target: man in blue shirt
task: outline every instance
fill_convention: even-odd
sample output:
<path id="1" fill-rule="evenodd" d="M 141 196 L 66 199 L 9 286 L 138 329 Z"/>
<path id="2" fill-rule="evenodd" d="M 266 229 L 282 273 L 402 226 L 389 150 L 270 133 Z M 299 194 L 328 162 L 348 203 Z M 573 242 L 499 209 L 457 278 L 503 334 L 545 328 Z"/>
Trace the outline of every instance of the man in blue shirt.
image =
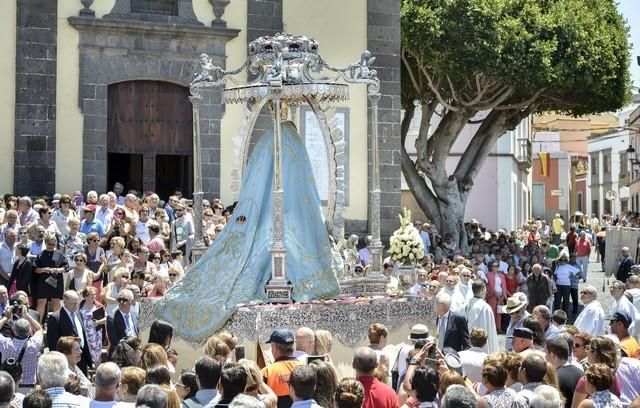
<path id="1" fill-rule="evenodd" d="M 96 205 L 88 205 L 83 207 L 84 219 L 81 223 L 79 231 L 84 234 L 87 235 L 92 232 L 97 233 L 102 238 L 106 233 L 105 228 L 99 220 L 95 219 Z"/>

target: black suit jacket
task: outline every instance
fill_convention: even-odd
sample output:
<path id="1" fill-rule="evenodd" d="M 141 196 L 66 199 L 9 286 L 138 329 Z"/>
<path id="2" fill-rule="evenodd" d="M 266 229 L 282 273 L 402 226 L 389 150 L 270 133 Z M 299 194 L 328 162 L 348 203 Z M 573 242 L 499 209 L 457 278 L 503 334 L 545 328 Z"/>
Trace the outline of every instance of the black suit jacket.
<path id="1" fill-rule="evenodd" d="M 69 336 L 81 337 L 84 342 L 84 346 L 82 350 L 82 356 L 81 360 L 78 364 L 78 367 L 86 374 L 87 368 L 91 366 L 91 358 L 86 334 L 83 326 L 82 332 L 78 334 L 76 327 L 72 322 L 66 311 L 62 308 L 56 312 L 50 313 L 47 323 L 47 344 L 50 351 L 57 351 L 56 346 L 60 337 Z M 78 316 L 82 324 L 83 322 L 83 316 L 78 312 Z"/>
<path id="2" fill-rule="evenodd" d="M 113 317 L 109 316 L 107 319 L 107 331 L 109 339 L 110 345 L 110 355 L 116 346 L 122 338 L 126 337 L 126 326 L 123 315 L 118 308 L 114 313 Z M 136 336 L 139 334 L 137 320 L 136 316 L 130 312 L 132 319 Z"/>
<path id="3" fill-rule="evenodd" d="M 626 283 L 627 280 L 629 276 L 631 269 L 631 268 L 634 264 L 634 260 L 630 255 L 623 260 L 619 266 L 616 276 L 616 279 Z"/>
<path id="4" fill-rule="evenodd" d="M 446 328 L 444 333 L 438 333 L 438 336 L 444 336 L 443 348 L 450 347 L 459 352 L 470 347 L 468 328 L 466 318 L 461 315 L 449 312 Z"/>

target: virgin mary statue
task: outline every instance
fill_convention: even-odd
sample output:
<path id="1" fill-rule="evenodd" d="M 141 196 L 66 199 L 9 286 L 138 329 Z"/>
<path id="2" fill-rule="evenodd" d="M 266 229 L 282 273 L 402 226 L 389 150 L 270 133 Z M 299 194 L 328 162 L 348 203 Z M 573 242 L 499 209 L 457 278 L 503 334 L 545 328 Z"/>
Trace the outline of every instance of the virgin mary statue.
<path id="1" fill-rule="evenodd" d="M 175 324 L 181 337 L 190 340 L 202 340 L 223 326 L 239 303 L 266 302 L 265 287 L 271 276 L 271 250 L 274 224 L 273 181 L 274 144 L 273 130 L 262 135 L 255 146 L 245 171 L 238 203 L 232 217 L 202 257 L 166 295 L 159 303 L 159 315 Z M 292 298 L 298 302 L 331 297 L 339 290 L 337 277 L 341 266 L 333 260 L 329 236 L 325 226 L 319 198 L 305 145 L 292 122 L 286 121 L 281 124 L 281 141 L 284 198 L 283 203 L 284 237 L 287 278 L 293 286 Z"/>

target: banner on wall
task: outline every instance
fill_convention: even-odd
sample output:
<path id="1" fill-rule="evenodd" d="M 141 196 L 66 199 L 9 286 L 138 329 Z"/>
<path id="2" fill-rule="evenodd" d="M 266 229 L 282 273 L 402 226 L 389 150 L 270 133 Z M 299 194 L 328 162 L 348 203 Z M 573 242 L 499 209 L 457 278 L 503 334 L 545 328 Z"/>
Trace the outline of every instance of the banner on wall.
<path id="1" fill-rule="evenodd" d="M 605 261 L 605 272 L 607 276 L 615 276 L 618 269 L 618 265 L 621 260 L 621 248 L 627 246 L 630 250 L 630 254 L 636 261 L 638 264 L 637 252 L 639 244 L 640 233 L 640 229 L 635 228 L 621 227 L 607 227 L 606 238 Z"/>
<path id="2" fill-rule="evenodd" d="M 550 154 L 547 152 L 539 152 L 538 155 L 540 162 L 541 175 L 544 177 L 548 177 L 549 170 Z"/>

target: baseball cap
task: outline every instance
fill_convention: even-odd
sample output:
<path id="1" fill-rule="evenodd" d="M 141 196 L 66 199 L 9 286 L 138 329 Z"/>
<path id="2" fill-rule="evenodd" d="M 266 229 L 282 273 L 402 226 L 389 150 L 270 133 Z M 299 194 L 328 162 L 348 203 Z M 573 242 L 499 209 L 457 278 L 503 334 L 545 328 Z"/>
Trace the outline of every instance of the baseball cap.
<path id="1" fill-rule="evenodd" d="M 83 209 L 85 212 L 88 211 L 95 213 L 96 211 L 96 206 L 92 204 L 90 204 L 85 206 L 84 205 Z"/>
<path id="2" fill-rule="evenodd" d="M 626 313 L 620 312 L 616 312 L 606 317 L 607 320 L 613 321 L 617 321 L 622 322 L 626 329 L 627 328 L 632 324 L 632 319 Z"/>
<path id="3" fill-rule="evenodd" d="M 517 337 L 527 339 L 531 339 L 531 341 L 534 337 L 534 334 L 532 330 L 528 328 L 522 327 L 520 328 L 515 328 L 512 336 L 509 336 L 509 338 L 513 338 Z"/>
<path id="4" fill-rule="evenodd" d="M 291 344 L 295 341 L 293 333 L 287 329 L 279 329 L 281 330 L 276 330 L 271 333 L 269 340 L 265 343 L 287 344 Z"/>

